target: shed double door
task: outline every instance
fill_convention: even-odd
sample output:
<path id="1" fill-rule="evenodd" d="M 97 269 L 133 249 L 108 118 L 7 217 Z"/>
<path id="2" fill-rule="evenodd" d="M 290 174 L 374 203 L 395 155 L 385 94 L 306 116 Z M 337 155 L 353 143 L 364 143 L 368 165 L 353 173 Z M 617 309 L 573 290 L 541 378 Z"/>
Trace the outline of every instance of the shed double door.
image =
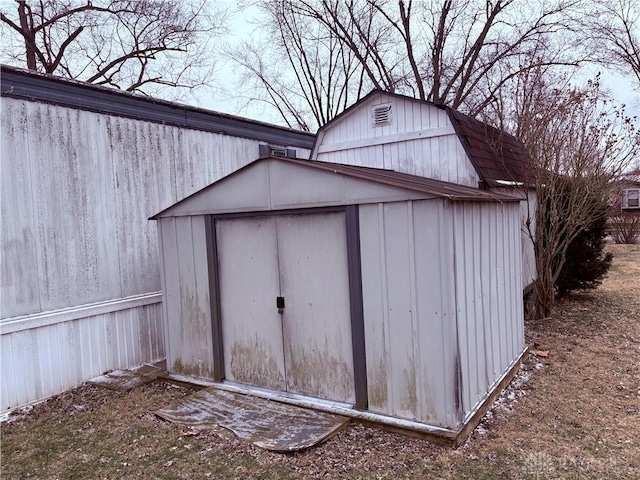
<path id="1" fill-rule="evenodd" d="M 350 403 L 355 402 L 345 218 L 344 212 L 246 217 L 216 220 L 221 314 L 225 376 L 226 380 L 282 391 L 297 393 L 325 399 Z"/>

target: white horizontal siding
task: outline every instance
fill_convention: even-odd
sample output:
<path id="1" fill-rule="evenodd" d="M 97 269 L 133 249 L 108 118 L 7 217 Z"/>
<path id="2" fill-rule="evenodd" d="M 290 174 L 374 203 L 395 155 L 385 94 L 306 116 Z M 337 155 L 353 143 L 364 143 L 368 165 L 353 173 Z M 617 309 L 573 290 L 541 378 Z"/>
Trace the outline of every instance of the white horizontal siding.
<path id="1" fill-rule="evenodd" d="M 1 365 L 1 411 L 6 410 L 62 392 L 109 370 L 134 367 L 147 362 L 154 362 L 164 358 L 164 348 L 161 303 L 158 295 L 154 295 L 147 304 L 140 305 L 140 299 L 88 306 L 83 317 L 79 318 L 72 312 L 67 315 L 64 311 L 51 312 L 52 321 L 47 321 L 47 314 L 41 314 L 34 325 L 33 319 L 27 318 L 4 326 L 0 339 Z"/>
<path id="2" fill-rule="evenodd" d="M 383 168 L 470 186 L 477 187 L 479 178 L 465 152 L 453 129 L 446 111 L 429 104 L 380 94 L 374 96 L 351 112 L 330 125 L 327 129 L 320 133 L 316 160 L 353 165 Z M 381 127 L 372 127 L 371 112 L 372 105 L 389 102 L 392 106 L 392 124 Z M 413 134 L 417 137 L 422 133 L 425 138 L 398 140 Z M 367 145 L 367 140 L 372 143 L 383 143 L 376 145 Z"/>
<path id="3" fill-rule="evenodd" d="M 463 203 L 455 203 L 454 236 L 457 313 L 457 328 L 462 385 L 460 392 L 464 414 L 471 412 L 512 364 L 524 347 L 524 323 L 521 278 L 522 263 L 519 210 L 516 204 Z"/>
<path id="4" fill-rule="evenodd" d="M 373 96 L 358 106 L 348 114 L 340 118 L 327 129 L 322 144 L 336 144 L 349 141 L 388 136 L 410 132 L 416 132 L 424 130 L 450 127 L 451 123 L 445 110 L 425 103 L 406 98 L 379 94 Z M 371 107 L 384 103 L 391 104 L 392 121 L 390 125 L 374 127 L 372 123 Z"/>
<path id="5" fill-rule="evenodd" d="M 2 224 L 0 235 L 2 254 L 0 299 L 2 319 L 160 290 L 156 227 L 147 218 L 192 193 L 258 158 L 258 141 L 193 130 L 17 99 L 2 97 L 2 166 L 0 179 Z M 298 156 L 308 155 L 308 151 L 298 149 Z"/>
<path id="6" fill-rule="evenodd" d="M 457 415 L 455 398 L 455 303 L 452 271 L 453 267 L 451 208 L 448 202 L 441 200 L 418 201 L 367 205 L 360 206 L 360 222 L 365 334 L 369 399 L 369 409 L 375 412 L 441 426 L 456 427 L 460 419 Z"/>

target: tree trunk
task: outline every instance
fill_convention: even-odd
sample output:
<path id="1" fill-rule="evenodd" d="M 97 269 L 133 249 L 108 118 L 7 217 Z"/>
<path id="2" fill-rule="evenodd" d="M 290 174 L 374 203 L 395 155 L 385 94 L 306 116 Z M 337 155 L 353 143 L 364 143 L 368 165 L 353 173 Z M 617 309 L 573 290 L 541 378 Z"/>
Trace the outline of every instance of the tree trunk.
<path id="1" fill-rule="evenodd" d="M 18 11 L 22 33 L 25 43 L 27 68 L 30 70 L 36 70 L 36 55 L 35 34 L 32 29 L 30 23 L 30 9 L 26 4 L 26 0 L 20 0 L 19 2 Z"/>
<path id="2" fill-rule="evenodd" d="M 552 272 L 548 269 L 540 269 L 535 282 L 536 295 L 535 308 L 535 318 L 537 319 L 548 318 L 551 314 L 555 299 L 555 289 Z"/>
<path id="3" fill-rule="evenodd" d="M 551 314 L 552 307 L 554 300 L 554 290 L 552 285 L 550 289 L 549 286 L 544 285 L 536 285 L 536 295 L 535 318 L 541 319 L 544 318 L 548 318 Z"/>

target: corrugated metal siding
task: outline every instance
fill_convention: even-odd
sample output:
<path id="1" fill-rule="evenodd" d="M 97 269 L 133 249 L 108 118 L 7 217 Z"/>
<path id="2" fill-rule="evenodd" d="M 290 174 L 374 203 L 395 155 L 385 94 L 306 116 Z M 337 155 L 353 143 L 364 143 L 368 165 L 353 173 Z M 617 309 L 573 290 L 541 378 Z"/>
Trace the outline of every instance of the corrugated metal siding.
<path id="1" fill-rule="evenodd" d="M 345 214 L 341 212 L 250 217 L 215 220 L 219 271 L 222 332 L 226 380 L 347 403 L 355 403 L 353 358 L 349 293 Z M 280 313 L 276 308 L 276 296 L 284 296 L 286 307 Z"/>
<path id="2" fill-rule="evenodd" d="M 167 330 L 166 342 L 167 366 L 171 372 L 186 374 L 206 378 L 213 378 L 213 354 L 211 317 L 205 222 L 202 216 L 163 218 L 159 220 L 159 232 L 162 249 L 163 290 L 164 294 L 163 305 Z"/>
<path id="3" fill-rule="evenodd" d="M 523 309 L 521 283 L 522 265 L 519 210 L 515 204 L 479 204 L 461 202 L 454 205 L 454 240 L 457 310 L 457 329 L 462 383 L 460 392 L 464 414 L 468 414 L 480 401 L 511 364 L 524 347 Z"/>
<path id="4" fill-rule="evenodd" d="M 2 381 L 1 396 L 1 410 L 5 410 L 62 392 L 108 370 L 134 367 L 146 362 L 153 362 L 164 358 L 164 348 L 160 299 L 154 303 L 47 325 L 22 330 L 18 329 L 2 334 L 0 341 L 1 362 L 0 367 Z"/>
<path id="5" fill-rule="evenodd" d="M 369 403 L 369 410 L 442 426 L 455 427 L 460 419 L 456 413 L 455 390 L 455 304 L 454 291 L 451 210 L 450 202 L 441 199 L 360 206 L 361 249 Z"/>
<path id="6" fill-rule="evenodd" d="M 520 203 L 521 239 L 522 257 L 522 287 L 523 289 L 535 281 L 537 274 L 534 245 L 533 245 L 526 223 L 529 219 L 531 223 L 531 230 L 535 238 L 536 226 L 535 212 L 537 208 L 537 199 L 535 189 L 531 188 L 525 191 L 520 187 L 499 187 L 490 189 L 493 191 L 517 197 L 523 199 Z"/>
<path id="7" fill-rule="evenodd" d="M 446 111 L 434 106 L 400 98 L 376 95 L 357 109 L 330 125 L 323 134 L 316 160 L 362 166 L 384 168 L 406 173 L 477 187 L 479 178 L 454 132 Z M 396 141 L 379 145 L 368 146 L 361 141 L 368 139 L 371 140 L 437 129 L 450 129 L 450 133 L 440 135 L 435 137 Z M 380 102 L 391 103 L 393 120 L 390 125 L 381 127 L 372 127 L 370 108 Z M 353 148 L 343 148 L 347 142 L 353 142 Z M 330 151 L 338 147 L 340 151 Z"/>
<path id="8" fill-rule="evenodd" d="M 1 304 L 4 318 L 156 291 L 160 288 L 155 224 L 146 220 L 149 216 L 254 160 L 258 155 L 258 141 L 239 138 L 3 97 L 2 102 L 2 225 L 0 240 L 3 254 Z"/>

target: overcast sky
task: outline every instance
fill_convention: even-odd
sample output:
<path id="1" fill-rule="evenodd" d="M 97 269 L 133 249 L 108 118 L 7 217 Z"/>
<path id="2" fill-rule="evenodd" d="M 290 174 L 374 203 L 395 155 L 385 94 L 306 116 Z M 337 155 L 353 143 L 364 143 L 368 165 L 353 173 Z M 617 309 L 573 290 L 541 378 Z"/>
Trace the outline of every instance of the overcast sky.
<path id="1" fill-rule="evenodd" d="M 186 102 L 200 107 L 217 111 L 274 123 L 283 124 L 282 120 L 274 113 L 261 108 L 257 105 L 247 108 L 243 108 L 243 101 L 233 96 L 232 90 L 226 93 L 215 93 L 200 91 L 194 99 Z M 585 80 L 600 71 L 602 75 L 604 86 L 609 89 L 614 100 L 627 106 L 627 113 L 640 117 L 640 92 L 634 91 L 631 79 L 616 72 L 604 70 L 602 66 L 592 66 L 584 69 L 584 76 Z M 229 20 L 230 41 L 240 39 L 250 35 L 259 23 L 259 13 L 256 7 L 246 6 L 239 12 L 236 6 L 238 2 L 234 0 L 228 0 L 224 2 L 229 5 L 231 16 Z M 230 87 L 237 81 L 237 76 L 233 67 L 220 62 L 217 81 L 221 85 L 226 85 Z M 243 5 L 250 4 L 250 2 L 241 0 L 239 4 Z"/>
<path id="2" fill-rule="evenodd" d="M 217 74 L 213 81 L 214 85 L 220 86 L 216 91 L 203 88 L 190 99 L 185 98 L 182 102 L 212 110 L 237 115 L 273 123 L 283 124 L 281 118 L 274 112 L 254 104 L 248 108 L 244 108 L 244 101 L 238 97 L 238 92 L 233 89 L 238 80 L 237 69 L 221 60 L 218 64 Z M 229 36 L 225 40 L 230 43 L 257 33 L 256 26 L 260 24 L 258 8 L 250 6 L 252 0 L 223 0 L 215 3 L 226 7 L 229 12 Z M 603 81 L 605 87 L 609 88 L 614 99 L 618 102 L 625 103 L 629 114 L 640 116 L 640 92 L 633 90 L 631 80 L 615 72 L 602 71 Z M 595 74 L 599 70 L 603 70 L 600 65 L 585 69 L 585 79 Z M 15 8 L 13 0 L 0 0 L 0 7 L 8 9 Z"/>

